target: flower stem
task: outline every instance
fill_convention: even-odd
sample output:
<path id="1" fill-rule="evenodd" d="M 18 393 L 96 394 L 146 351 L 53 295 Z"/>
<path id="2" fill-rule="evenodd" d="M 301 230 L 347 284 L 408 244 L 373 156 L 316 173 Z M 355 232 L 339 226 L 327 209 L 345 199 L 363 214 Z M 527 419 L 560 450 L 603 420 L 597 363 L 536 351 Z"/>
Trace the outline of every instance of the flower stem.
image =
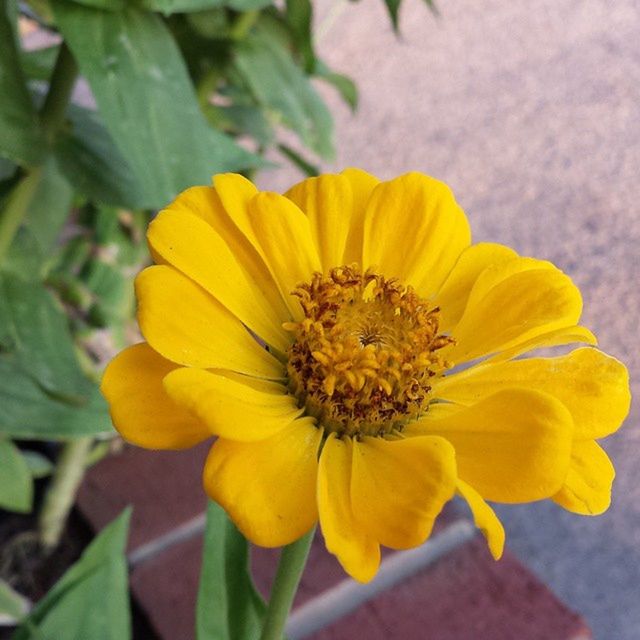
<path id="1" fill-rule="evenodd" d="M 53 550 L 58 544 L 78 490 L 83 478 L 88 455 L 94 439 L 88 436 L 74 439 L 67 442 L 64 446 L 57 462 L 51 483 L 46 493 L 39 517 L 38 528 L 40 542 L 46 552 Z"/>
<path id="2" fill-rule="evenodd" d="M 283 548 L 275 578 L 272 586 L 271 595 L 260 640 L 282 640 L 285 625 L 309 552 L 315 531 L 315 527 L 298 540 Z"/>

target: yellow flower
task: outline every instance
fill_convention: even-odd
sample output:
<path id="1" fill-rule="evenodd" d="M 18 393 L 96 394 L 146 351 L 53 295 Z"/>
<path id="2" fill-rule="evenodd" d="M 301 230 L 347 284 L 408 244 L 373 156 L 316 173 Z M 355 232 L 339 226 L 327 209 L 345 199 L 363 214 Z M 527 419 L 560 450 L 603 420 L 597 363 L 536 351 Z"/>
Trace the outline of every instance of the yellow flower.
<path id="1" fill-rule="evenodd" d="M 284 195 L 259 191 L 240 175 L 217 175 L 213 187 L 195 187 L 184 192 L 152 222 L 147 236 L 156 265 L 145 269 L 137 278 L 138 320 L 146 342 L 126 349 L 108 366 L 102 385 L 116 427 L 128 441 L 147 448 L 182 448 L 217 435 L 203 473 L 207 493 L 224 507 L 244 535 L 259 546 L 281 546 L 296 540 L 320 521 L 327 547 L 355 579 L 367 582 L 377 573 L 381 544 L 398 550 L 413 547 L 427 539 L 442 507 L 456 492 L 466 500 L 496 559 L 502 554 L 505 531 L 487 501 L 520 503 L 549 498 L 573 512 L 595 515 L 608 507 L 614 469 L 596 440 L 617 430 L 630 408 L 626 367 L 590 346 L 559 357 L 516 359 L 532 349 L 580 342 L 595 345 L 593 333 L 578 324 L 582 307 L 581 294 L 568 277 L 549 262 L 521 257 L 507 247 L 486 243 L 472 245 L 467 219 L 446 184 L 414 172 L 383 183 L 360 169 L 302 181 Z"/>

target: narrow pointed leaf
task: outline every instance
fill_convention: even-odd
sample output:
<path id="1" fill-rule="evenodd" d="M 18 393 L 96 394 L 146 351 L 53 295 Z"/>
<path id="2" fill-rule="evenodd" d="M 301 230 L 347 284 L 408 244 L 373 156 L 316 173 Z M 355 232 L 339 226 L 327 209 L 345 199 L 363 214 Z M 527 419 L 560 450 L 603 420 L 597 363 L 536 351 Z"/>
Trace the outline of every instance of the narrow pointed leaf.
<path id="1" fill-rule="evenodd" d="M 197 640 L 250 640 L 259 637 L 262 618 L 265 612 L 264 602 L 255 589 L 249 571 L 248 543 L 225 514 L 224 510 L 214 502 L 209 502 L 207 513 L 207 521 L 201 578 L 198 596 L 196 618 L 197 629 L 196 634 Z"/>
<path id="2" fill-rule="evenodd" d="M 11 640 L 40 640 L 44 638 L 88 640 L 127 640 L 131 638 L 131 625 L 128 586 L 128 576 L 125 550 L 131 510 L 127 508 L 119 517 L 106 527 L 84 552 L 79 561 L 75 563 L 36 606 Z"/>

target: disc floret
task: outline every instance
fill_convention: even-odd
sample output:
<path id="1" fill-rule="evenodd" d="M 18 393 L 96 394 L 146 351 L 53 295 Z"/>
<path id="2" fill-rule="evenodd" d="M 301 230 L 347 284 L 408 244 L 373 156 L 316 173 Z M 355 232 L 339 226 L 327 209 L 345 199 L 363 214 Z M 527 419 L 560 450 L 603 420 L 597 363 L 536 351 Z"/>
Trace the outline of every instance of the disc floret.
<path id="1" fill-rule="evenodd" d="M 425 412 L 429 405 L 432 378 L 442 372 L 448 365 L 437 352 L 454 341 L 439 332 L 439 309 L 393 278 L 387 278 L 370 270 L 362 272 L 356 264 L 334 268 L 326 275 L 315 273 L 310 282 L 299 285 L 293 293 L 300 302 L 304 315 L 301 321 L 285 325 L 297 338 L 288 351 L 288 371 L 291 389 L 310 415 L 315 416 L 326 429 L 344 435 L 383 435 L 402 428 L 403 424 Z"/>

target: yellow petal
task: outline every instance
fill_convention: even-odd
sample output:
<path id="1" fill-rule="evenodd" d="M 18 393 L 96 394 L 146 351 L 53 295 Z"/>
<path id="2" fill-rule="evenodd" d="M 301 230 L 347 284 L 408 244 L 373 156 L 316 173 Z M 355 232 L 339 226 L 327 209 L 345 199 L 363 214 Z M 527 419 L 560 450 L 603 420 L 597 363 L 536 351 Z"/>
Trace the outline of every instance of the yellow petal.
<path id="1" fill-rule="evenodd" d="M 514 388 L 498 392 L 469 407 L 463 408 L 456 412 L 438 413 L 434 418 L 426 417 L 405 427 L 404 432 L 408 434 L 434 434 L 447 439 L 455 449 L 459 477 L 473 486 L 483 498 L 499 502 L 512 503 L 528 502 L 549 497 L 560 489 L 568 471 L 573 427 L 571 415 L 561 402 L 549 395 L 536 391 Z"/>
<path id="2" fill-rule="evenodd" d="M 386 277 L 397 277 L 405 284 L 410 284 L 424 297 L 432 296 L 437 292 L 463 251 L 470 243 L 470 230 L 465 214 L 456 202 L 450 189 L 443 183 L 420 173 L 410 173 L 377 186 L 370 197 L 365 218 L 363 260 L 365 268 L 373 266 Z"/>
<path id="3" fill-rule="evenodd" d="M 251 220 L 262 254 L 269 269 L 292 313 L 298 319 L 302 317 L 301 308 L 296 298 L 291 294 L 299 284 L 310 281 L 312 274 L 323 270 L 313 239 L 309 221 L 299 208 L 288 199 L 278 194 L 263 192 L 255 196 L 249 203 Z"/>
<path id="4" fill-rule="evenodd" d="M 553 501 L 572 512 L 584 515 L 599 515 L 608 509 L 611 499 L 611 489 L 615 474 L 615 470 L 605 451 L 593 440 L 573 442 L 569 472 L 560 491 L 553 496 Z"/>
<path id="5" fill-rule="evenodd" d="M 380 546 L 363 527 L 354 520 L 351 496 L 352 458 L 353 453 L 351 439 L 340 440 L 331 432 L 325 443 L 320 457 L 317 496 L 319 514 L 323 534 L 328 551 L 335 555 L 346 572 L 357 581 L 368 582 L 376 575 L 380 562 Z"/>
<path id="6" fill-rule="evenodd" d="M 548 263 L 537 261 L 539 268 L 533 266 L 531 259 L 517 258 L 496 268 L 489 285 L 485 276 L 493 267 L 484 271 L 476 282 L 461 320 L 451 333 L 457 343 L 446 350 L 445 357 L 456 364 L 511 348 L 547 333 L 576 325 L 582 311 L 582 301 L 580 293 L 568 276 Z M 500 274 L 506 275 L 505 279 L 500 279 Z M 523 268 L 518 271 L 518 264 Z"/>
<path id="7" fill-rule="evenodd" d="M 245 537 L 255 544 L 268 547 L 283 546 L 296 540 L 306 533 L 317 521 L 316 484 L 318 467 L 317 456 L 323 430 L 314 426 L 312 418 L 304 418 L 295 421 L 283 430 L 266 440 L 248 443 L 242 443 L 220 438 L 213 446 L 206 463 L 204 474 L 204 486 L 209 496 L 223 507 Z"/>
<path id="8" fill-rule="evenodd" d="M 226 216 L 220 200 L 214 188 L 212 187 L 196 186 L 187 189 L 177 196 L 166 209 L 181 213 L 195 215 L 214 227 L 218 217 Z"/>
<path id="9" fill-rule="evenodd" d="M 352 206 L 350 226 L 343 257 L 341 264 L 347 265 L 357 263 L 362 266 L 363 262 L 362 252 L 363 248 L 364 226 L 366 207 L 373 190 L 380 181 L 372 175 L 362 170 L 354 168 L 348 168 L 341 173 L 350 182 L 352 195 Z"/>
<path id="10" fill-rule="evenodd" d="M 165 392 L 162 383 L 163 378 L 177 366 L 152 350 L 145 342 L 129 347 L 116 356 L 107 366 L 102 379 L 101 390 L 108 403 L 113 424 L 125 440 L 144 448 L 173 449 L 190 447 L 208 438 L 211 434 L 203 423 L 172 401 Z"/>
<path id="11" fill-rule="evenodd" d="M 226 212 L 235 225 L 254 247 L 258 245 L 248 212 L 248 204 L 259 191 L 254 184 L 244 177 L 238 174 L 227 173 L 215 175 L 213 181 L 215 189 Z"/>
<path id="12" fill-rule="evenodd" d="M 290 315 L 282 297 L 262 258 L 252 243 L 253 232 L 248 221 L 247 203 L 258 190 L 244 177 L 233 174 L 223 174 L 214 178 L 219 187 L 220 193 L 212 187 L 193 187 L 180 194 L 166 209 L 181 213 L 190 213 L 198 216 L 208 223 L 227 245 L 248 279 L 260 288 L 264 297 L 268 300 L 275 316 L 284 320 L 290 320 Z M 229 211 L 225 208 L 225 204 L 229 207 Z M 249 233 L 250 238 L 244 234 Z"/>
<path id="13" fill-rule="evenodd" d="M 579 325 L 575 325 L 551 331 L 540 334 L 529 340 L 519 343 L 515 346 L 497 353 L 484 362 L 499 362 L 512 359 L 522 354 L 530 351 L 536 349 L 560 346 L 564 346 L 570 344 L 581 343 L 591 345 L 597 345 L 597 339 L 593 333 L 585 327 Z"/>
<path id="14" fill-rule="evenodd" d="M 505 538 L 505 532 L 502 524 L 493 510 L 471 486 L 461 480 L 458 480 L 457 489 L 459 495 L 465 499 L 469 506 L 473 515 L 475 526 L 481 530 L 487 541 L 491 554 L 495 560 L 499 560 L 502 556 L 504 548 Z"/>
<path id="15" fill-rule="evenodd" d="M 284 375 L 282 365 L 256 341 L 241 323 L 219 303 L 191 280 L 170 266 L 153 266 L 141 271 L 135 282 L 138 302 L 138 320 L 142 333 L 153 348 L 166 358 L 176 363 L 201 368 L 225 368 L 259 377 L 280 378 Z"/>
<path id="16" fill-rule="evenodd" d="M 352 214 L 353 204 L 352 190 L 348 179 L 341 175 L 326 174 L 318 177 L 309 178 L 292 187 L 285 195 L 303 211 L 309 219 L 312 236 L 318 251 L 322 266 L 325 273 L 334 267 L 341 266 Z"/>
<path id="17" fill-rule="evenodd" d="M 502 245 L 491 243 L 478 243 L 464 250 L 435 297 L 434 302 L 440 309 L 440 327 L 442 331 L 447 331 L 457 324 L 462 316 L 471 291 L 479 276 L 487 267 L 507 261 L 517 257 L 516 251 Z"/>
<path id="18" fill-rule="evenodd" d="M 213 228 L 203 220 L 190 213 L 169 209 L 164 211 L 151 223 L 147 235 L 154 256 L 171 265 L 193 280 L 212 295 L 241 321 L 267 342 L 284 352 L 290 343 L 290 337 L 282 327 L 283 318 L 278 316 L 267 297 L 263 294 L 262 283 L 254 281 L 249 273 L 242 269 L 227 244 Z"/>
<path id="19" fill-rule="evenodd" d="M 630 403 L 629 379 L 626 367 L 615 359 L 593 348 L 581 348 L 561 357 L 547 358 L 533 358 L 496 363 L 483 364 L 441 379 L 434 386 L 434 393 L 439 397 L 458 404 L 471 405 L 499 390 L 515 386 L 545 392 L 560 400 L 569 410 L 573 418 L 575 439 L 589 439 L 603 437 L 617 431 L 628 412 Z"/>
<path id="20" fill-rule="evenodd" d="M 260 440 L 270 437 L 287 426 L 302 413 L 293 397 L 287 393 L 286 387 L 280 385 L 280 394 L 268 393 L 257 390 L 251 385 L 200 369 L 181 368 L 175 370 L 166 376 L 163 383 L 166 391 L 175 403 L 185 408 L 209 428 L 212 433 L 226 439 L 246 442 Z"/>
<path id="21" fill-rule="evenodd" d="M 368 533 L 383 545 L 397 549 L 412 548 L 424 542 L 430 534 L 436 518 L 446 502 L 452 498 L 456 484 L 456 465 L 453 447 L 443 438 L 423 436 L 413 438 L 390 440 L 374 437 L 363 437 L 361 441 L 353 441 L 353 460 L 351 490 L 352 506 L 354 517 Z"/>

